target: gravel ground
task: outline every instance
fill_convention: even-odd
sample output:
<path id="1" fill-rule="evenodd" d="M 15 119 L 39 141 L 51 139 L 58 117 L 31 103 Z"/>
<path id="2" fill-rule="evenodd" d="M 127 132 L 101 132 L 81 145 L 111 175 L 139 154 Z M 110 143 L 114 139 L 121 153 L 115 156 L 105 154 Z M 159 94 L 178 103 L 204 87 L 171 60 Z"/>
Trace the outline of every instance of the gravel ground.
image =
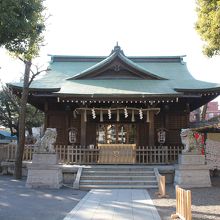
<path id="1" fill-rule="evenodd" d="M 195 188 L 191 189 L 192 195 L 192 219 L 195 220 L 220 220 L 220 177 L 214 177 L 216 178 L 212 178 L 212 187 L 206 188 Z M 159 199 L 155 193 L 157 190 L 152 189 L 148 190 L 149 193 L 160 215 L 162 220 L 166 220 L 170 219 L 171 214 L 175 213 L 176 208 L 175 205 L 176 200 L 175 199 L 175 189 L 173 185 L 168 185 L 166 186 L 166 190 L 168 197 L 169 198 L 163 198 Z"/>

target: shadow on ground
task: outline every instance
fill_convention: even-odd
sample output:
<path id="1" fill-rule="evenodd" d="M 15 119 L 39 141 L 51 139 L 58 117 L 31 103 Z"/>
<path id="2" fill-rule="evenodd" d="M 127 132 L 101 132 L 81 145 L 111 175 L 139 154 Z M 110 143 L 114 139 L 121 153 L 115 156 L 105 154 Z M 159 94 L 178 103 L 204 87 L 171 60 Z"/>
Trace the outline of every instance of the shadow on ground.
<path id="1" fill-rule="evenodd" d="M 0 176 L 0 219 L 3 220 L 61 220 L 65 217 L 67 213 L 71 211 L 79 201 L 83 198 L 87 191 L 73 190 L 74 189 L 64 187 L 60 189 L 29 189 L 25 187 L 25 183 L 26 179 L 19 180 L 14 180 L 12 176 Z"/>

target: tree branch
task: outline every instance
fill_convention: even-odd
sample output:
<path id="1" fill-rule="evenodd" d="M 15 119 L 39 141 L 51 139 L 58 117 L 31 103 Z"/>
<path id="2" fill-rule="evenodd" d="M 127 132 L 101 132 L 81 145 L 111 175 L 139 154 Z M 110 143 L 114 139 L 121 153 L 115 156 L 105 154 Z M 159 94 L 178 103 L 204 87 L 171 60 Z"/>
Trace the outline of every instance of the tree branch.
<path id="1" fill-rule="evenodd" d="M 45 72 L 51 70 L 49 68 L 41 70 L 38 70 L 38 68 L 37 68 L 37 72 L 35 73 L 31 70 L 32 75 L 29 81 L 28 86 L 30 86 L 34 79 L 43 72 Z"/>

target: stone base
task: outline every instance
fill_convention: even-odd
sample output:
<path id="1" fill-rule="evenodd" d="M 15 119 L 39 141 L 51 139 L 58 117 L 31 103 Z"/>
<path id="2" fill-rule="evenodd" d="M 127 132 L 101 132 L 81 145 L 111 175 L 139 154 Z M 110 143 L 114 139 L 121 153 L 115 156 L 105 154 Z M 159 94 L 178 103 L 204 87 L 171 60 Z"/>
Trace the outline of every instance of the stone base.
<path id="1" fill-rule="evenodd" d="M 205 159 L 204 155 L 203 155 L 184 153 L 185 154 L 180 154 L 178 160 L 178 164 L 185 165 L 183 164 L 188 165 L 204 165 L 205 163 Z"/>
<path id="2" fill-rule="evenodd" d="M 175 170 L 174 185 L 178 185 L 181 187 L 185 188 L 202 187 L 210 187 L 211 183 L 209 171 L 209 167 L 205 164 L 205 159 L 203 155 L 196 155 L 184 154 L 179 156 L 179 164 L 175 166 Z"/>
<path id="3" fill-rule="evenodd" d="M 61 187 L 62 185 L 62 178 L 63 180 L 62 174 L 62 170 L 57 164 L 57 155 L 55 154 L 41 154 L 43 153 L 37 154 L 37 153 L 33 155 L 33 163 L 28 165 L 28 174 L 26 183 L 26 187 L 33 188 L 52 188 L 57 189 Z"/>
<path id="4" fill-rule="evenodd" d="M 55 153 L 34 153 L 33 156 L 32 160 L 32 164 L 43 164 L 54 165 L 58 164 L 58 155 Z"/>

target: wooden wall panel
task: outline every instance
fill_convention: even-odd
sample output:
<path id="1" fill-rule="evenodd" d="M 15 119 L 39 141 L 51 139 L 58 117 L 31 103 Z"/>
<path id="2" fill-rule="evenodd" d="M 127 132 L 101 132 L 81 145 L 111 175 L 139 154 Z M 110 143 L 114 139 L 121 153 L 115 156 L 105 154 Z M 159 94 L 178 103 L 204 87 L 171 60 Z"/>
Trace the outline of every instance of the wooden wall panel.
<path id="1" fill-rule="evenodd" d="M 148 123 L 140 123 L 137 125 L 138 133 L 138 144 L 136 145 L 143 146 L 147 146 L 148 144 L 149 138 Z"/>
<path id="2" fill-rule="evenodd" d="M 167 145 L 179 145 L 181 144 L 182 146 L 181 141 L 180 134 L 180 130 L 169 130 L 167 134 L 167 141 L 165 142 L 170 143 Z"/>
<path id="3" fill-rule="evenodd" d="M 96 145 L 96 123 L 92 122 L 87 122 L 86 131 L 86 143 L 87 147 L 89 145 Z"/>
<path id="4" fill-rule="evenodd" d="M 67 144 L 67 139 L 68 141 L 67 134 L 68 136 L 67 129 L 67 118 L 66 114 L 59 112 L 50 112 L 48 116 L 48 124 L 47 126 L 52 128 L 56 128 L 57 130 L 57 137 L 56 144 Z"/>
<path id="5" fill-rule="evenodd" d="M 168 129 L 176 129 L 187 128 L 188 126 L 189 121 L 188 120 L 188 115 L 183 113 L 182 114 L 180 113 L 171 113 L 173 114 L 169 113 L 171 114 L 167 115 L 168 119 L 167 123 Z"/>

